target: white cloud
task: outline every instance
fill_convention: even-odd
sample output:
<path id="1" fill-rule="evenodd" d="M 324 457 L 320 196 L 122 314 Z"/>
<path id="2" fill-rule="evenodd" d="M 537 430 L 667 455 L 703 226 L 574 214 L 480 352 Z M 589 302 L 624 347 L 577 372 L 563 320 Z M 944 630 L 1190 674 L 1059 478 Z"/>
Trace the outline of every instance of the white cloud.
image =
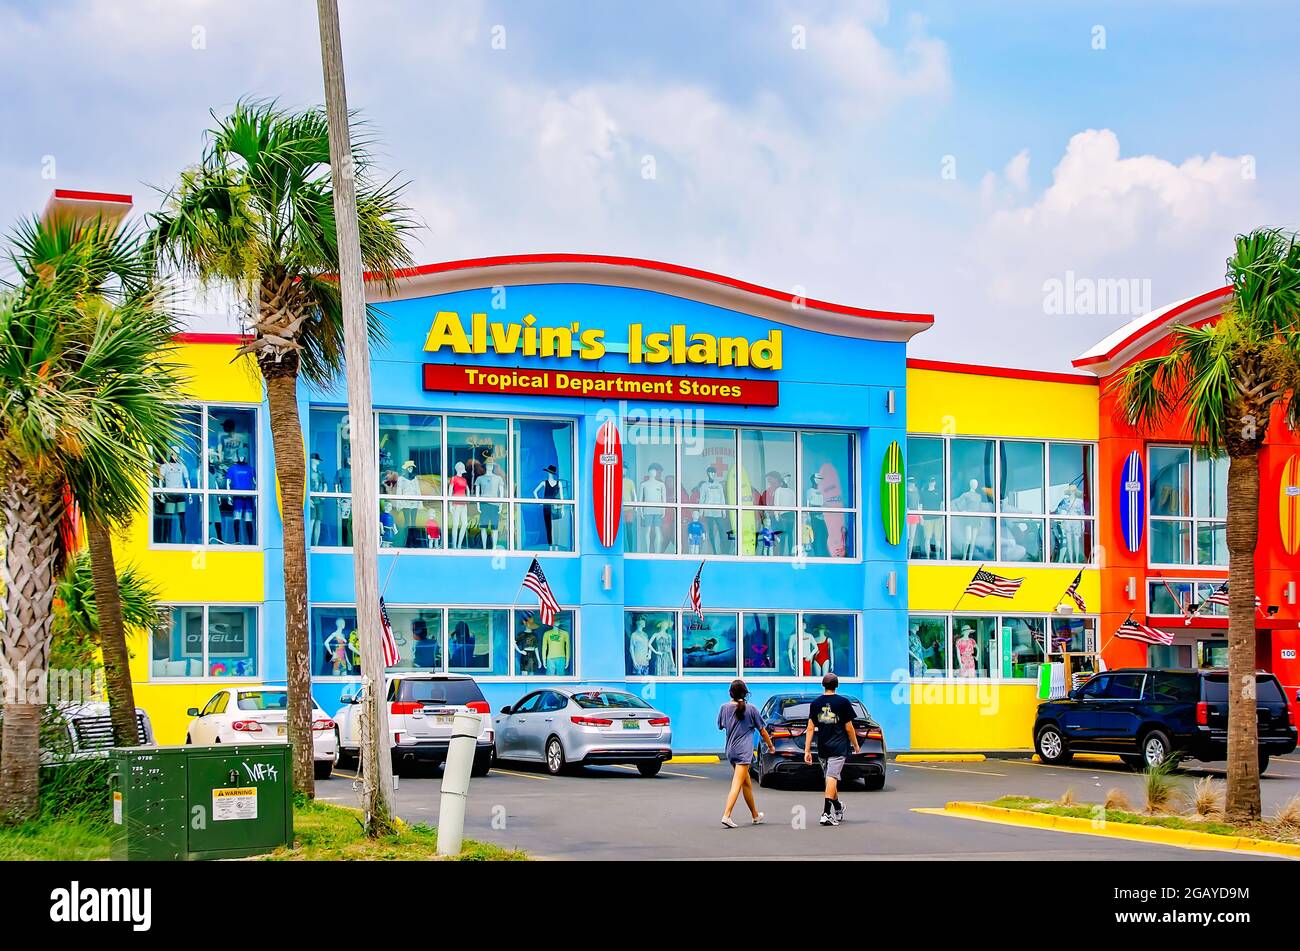
<path id="1" fill-rule="evenodd" d="M 1023 149 L 1009 160 L 1003 171 L 1003 175 L 1009 184 L 1019 191 L 1025 191 L 1029 185 L 1029 149 Z"/>

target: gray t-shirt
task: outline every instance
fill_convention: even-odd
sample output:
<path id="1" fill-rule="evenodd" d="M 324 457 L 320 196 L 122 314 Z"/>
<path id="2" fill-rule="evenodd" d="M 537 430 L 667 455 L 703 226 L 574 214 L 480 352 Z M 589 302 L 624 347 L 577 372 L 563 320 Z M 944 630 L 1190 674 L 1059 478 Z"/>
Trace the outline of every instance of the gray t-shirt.
<path id="1" fill-rule="evenodd" d="M 731 763 L 751 761 L 753 750 L 753 732 L 764 725 L 757 706 L 747 701 L 744 706 L 743 716 L 737 716 L 737 705 L 733 700 L 723 704 L 718 715 L 718 728 L 725 731 L 726 742 L 725 757 Z"/>

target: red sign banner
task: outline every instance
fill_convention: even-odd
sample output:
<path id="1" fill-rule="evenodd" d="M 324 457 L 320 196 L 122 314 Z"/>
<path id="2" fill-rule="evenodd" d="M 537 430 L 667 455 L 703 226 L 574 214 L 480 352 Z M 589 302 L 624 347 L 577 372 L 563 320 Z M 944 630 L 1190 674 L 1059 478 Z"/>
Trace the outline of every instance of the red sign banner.
<path id="1" fill-rule="evenodd" d="M 549 369 L 505 368 L 427 363 L 423 365 L 423 390 L 462 393 L 492 393 L 590 398 L 768 406 L 778 406 L 778 383 L 774 380 L 734 379 L 664 376 L 611 372 L 560 371 Z"/>

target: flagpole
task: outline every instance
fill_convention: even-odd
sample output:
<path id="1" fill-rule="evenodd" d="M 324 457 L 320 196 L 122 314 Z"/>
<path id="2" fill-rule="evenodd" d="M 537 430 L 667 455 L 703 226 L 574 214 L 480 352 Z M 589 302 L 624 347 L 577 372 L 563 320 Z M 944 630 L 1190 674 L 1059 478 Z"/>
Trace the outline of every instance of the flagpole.
<path id="1" fill-rule="evenodd" d="M 954 613 L 964 598 L 970 585 L 973 581 L 980 571 L 984 570 L 986 563 L 982 563 L 963 589 L 950 613 Z"/>
<path id="2" fill-rule="evenodd" d="M 393 558 L 383 584 L 380 588 L 380 598 L 382 599 L 393 574 L 398 559 L 403 549 L 395 549 Z"/>
<path id="3" fill-rule="evenodd" d="M 1097 653 L 1100 656 L 1103 651 L 1105 646 L 1108 646 L 1110 642 L 1116 638 L 1117 634 L 1116 632 L 1112 632 L 1111 636 L 1104 645 L 1099 645 Z M 1121 623 L 1120 627 L 1132 620 L 1133 612 L 1131 609 L 1124 621 Z"/>

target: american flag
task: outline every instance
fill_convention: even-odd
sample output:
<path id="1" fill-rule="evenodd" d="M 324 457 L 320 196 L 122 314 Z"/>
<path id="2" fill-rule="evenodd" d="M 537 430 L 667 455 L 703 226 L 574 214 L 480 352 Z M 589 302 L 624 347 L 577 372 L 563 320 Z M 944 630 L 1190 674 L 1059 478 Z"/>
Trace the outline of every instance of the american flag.
<path id="1" fill-rule="evenodd" d="M 534 558 L 523 580 L 522 585 L 537 594 L 539 601 L 541 622 L 548 626 L 552 625 L 560 609 L 559 605 L 552 592 L 538 560 Z"/>
<path id="2" fill-rule="evenodd" d="M 1171 645 L 1174 639 L 1173 633 L 1159 630 L 1135 621 L 1131 615 L 1117 629 L 1115 636 L 1122 638 L 1135 640 L 1150 644 L 1163 645 Z"/>
<path id="3" fill-rule="evenodd" d="M 701 584 L 701 574 L 705 563 L 702 561 L 694 577 L 689 589 L 689 598 L 692 609 L 702 622 L 704 619 L 702 609 Z"/>
<path id="4" fill-rule="evenodd" d="M 1082 578 L 1082 571 L 1080 570 L 1073 581 L 1066 590 L 1065 597 L 1070 598 L 1080 611 L 1086 612 L 1087 608 L 1084 600 L 1078 591 Z"/>
<path id="5" fill-rule="evenodd" d="M 382 631 L 382 647 L 385 666 L 392 667 L 398 664 L 400 655 L 386 607 L 385 600 L 381 597 L 379 601 L 379 608 Z"/>
<path id="6" fill-rule="evenodd" d="M 1229 607 L 1229 589 L 1228 582 L 1225 581 L 1204 603 L 1207 605 L 1214 604 L 1221 605 L 1225 607 Z M 1261 600 L 1257 594 L 1254 599 L 1256 609 L 1261 608 Z"/>
<path id="7" fill-rule="evenodd" d="M 1011 579 L 1003 577 L 981 568 L 976 572 L 974 577 L 965 590 L 964 594 L 970 594 L 980 597 L 991 595 L 1011 599 L 1024 581 L 1024 578 Z"/>

